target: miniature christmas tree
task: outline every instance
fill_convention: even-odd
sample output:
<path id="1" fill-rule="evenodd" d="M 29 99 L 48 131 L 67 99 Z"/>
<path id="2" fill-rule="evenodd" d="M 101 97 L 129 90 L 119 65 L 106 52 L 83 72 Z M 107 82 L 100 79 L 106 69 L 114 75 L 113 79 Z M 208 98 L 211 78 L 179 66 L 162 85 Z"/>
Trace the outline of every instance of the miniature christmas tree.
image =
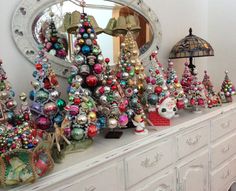
<path id="1" fill-rule="evenodd" d="M 121 113 L 126 113 L 129 119 L 129 123 L 128 126 L 133 123 L 136 127 L 135 134 L 146 134 L 149 132 L 145 129 L 145 125 L 144 121 L 146 118 L 143 107 L 141 103 L 141 98 L 143 94 L 144 88 L 144 83 L 145 79 L 144 68 L 141 63 L 139 57 L 139 52 L 137 44 L 134 39 L 132 34 L 129 30 L 125 37 L 124 41 L 121 45 L 121 50 L 120 54 L 119 63 L 116 76 L 120 87 L 120 91 L 124 101 L 120 103 L 119 108 Z"/>
<path id="2" fill-rule="evenodd" d="M 168 119 L 172 118 L 177 110 L 175 100 L 170 98 L 170 93 L 168 90 L 165 79 L 164 69 L 162 65 L 159 61 L 157 55 L 157 51 L 156 51 L 152 53 L 150 57 L 151 61 L 149 69 L 149 72 L 146 78 L 146 84 L 147 82 L 146 89 L 144 99 L 144 103 L 146 103 L 146 107 L 148 111 L 148 117 L 151 122 L 156 126 L 169 126 L 170 124 L 170 120 Z"/>
<path id="3" fill-rule="evenodd" d="M 32 131 L 30 125 L 30 112 L 26 109 L 28 105 L 24 103 L 25 107 L 21 107 L 20 111 L 16 110 L 17 103 L 14 99 L 15 94 L 11 87 L 10 83 L 7 81 L 7 77 L 5 72 L 2 66 L 2 60 L 0 60 L 0 107 L 1 111 L 0 124 L 0 155 L 12 150 L 19 149 L 31 149 L 35 147 L 38 143 L 38 139 L 32 135 Z M 22 102 L 26 103 L 26 97 L 21 96 Z"/>
<path id="4" fill-rule="evenodd" d="M 180 83 L 177 75 L 176 72 L 173 67 L 173 62 L 169 61 L 166 75 L 167 75 L 166 79 L 166 83 L 169 91 L 170 92 L 170 96 L 176 99 L 176 105 L 178 109 L 178 110 L 183 109 L 184 109 L 187 101 L 186 97 L 184 93 L 184 91 L 181 84 Z"/>
<path id="5" fill-rule="evenodd" d="M 45 40 L 44 41 L 44 51 L 48 52 L 51 55 L 55 56 L 59 58 L 64 59 L 66 58 L 67 54 L 66 48 L 62 38 L 59 37 L 55 24 L 53 20 L 54 13 L 50 13 L 51 19 L 49 23 L 49 24 Z"/>
<path id="6" fill-rule="evenodd" d="M 30 92 L 30 99 L 32 100 L 32 104 L 30 108 L 33 115 L 34 120 L 35 124 L 35 128 L 47 131 L 53 133 L 55 136 L 55 125 L 60 126 L 63 120 L 64 116 L 64 107 L 66 106 L 66 102 L 60 98 L 60 93 L 57 89 L 58 82 L 55 74 L 46 56 L 44 51 L 40 50 L 35 60 L 35 69 L 37 69 L 33 72 L 33 76 L 36 80 L 31 82 L 34 89 Z"/>
<path id="7" fill-rule="evenodd" d="M 221 89 L 221 94 L 219 95 L 223 94 L 225 98 L 224 100 L 223 96 L 221 96 L 222 102 L 225 103 L 232 102 L 232 96 L 235 95 L 235 88 L 232 82 L 229 78 L 228 73 L 228 71 L 225 71 L 225 78 L 222 84 Z"/>
<path id="8" fill-rule="evenodd" d="M 181 84 L 183 88 L 185 94 L 188 100 L 188 107 L 190 107 L 193 111 L 198 112 L 200 112 L 200 107 L 204 107 L 206 106 L 206 102 L 204 94 L 204 88 L 201 82 L 198 81 L 197 76 L 198 75 L 192 75 L 188 66 L 188 63 L 185 63 L 185 68 L 182 77 Z"/>
<path id="9" fill-rule="evenodd" d="M 220 98 L 219 97 L 215 92 L 213 86 L 213 85 L 208 74 L 207 75 L 207 71 L 204 71 L 204 77 L 202 83 L 204 85 L 205 89 L 205 93 L 207 100 L 207 104 L 209 108 L 216 107 L 216 106 L 220 106 L 221 104 Z"/>

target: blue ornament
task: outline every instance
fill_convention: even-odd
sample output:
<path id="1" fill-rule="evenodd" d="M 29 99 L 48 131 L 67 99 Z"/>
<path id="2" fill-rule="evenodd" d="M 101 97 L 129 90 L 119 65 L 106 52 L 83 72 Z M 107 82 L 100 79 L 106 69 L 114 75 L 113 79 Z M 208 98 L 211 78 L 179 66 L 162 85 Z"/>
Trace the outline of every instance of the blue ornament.
<path id="1" fill-rule="evenodd" d="M 33 101 L 35 96 L 35 93 L 32 89 L 29 94 L 29 97 L 31 101 Z"/>
<path id="2" fill-rule="evenodd" d="M 41 66 L 45 69 L 48 69 L 48 64 L 44 64 Z"/>
<path id="3" fill-rule="evenodd" d="M 11 91 L 9 92 L 11 96 L 11 97 L 15 97 L 15 92 L 13 90 L 9 90 Z"/>
<path id="4" fill-rule="evenodd" d="M 38 74 L 37 71 L 34 71 L 32 75 L 33 75 L 34 78 L 36 78 Z"/>
<path id="5" fill-rule="evenodd" d="M 30 149 L 34 147 L 35 146 L 31 143 L 30 143 L 26 146 Z"/>
<path id="6" fill-rule="evenodd" d="M 82 47 L 82 50 L 83 54 L 87 55 L 88 54 L 92 51 L 91 50 L 89 46 L 85 45 Z"/>
<path id="7" fill-rule="evenodd" d="M 56 50 L 60 50 L 61 49 L 61 45 L 59 43 L 55 43 L 54 46 L 54 47 Z"/>
<path id="8" fill-rule="evenodd" d="M 14 115 L 15 114 L 11 111 L 10 111 L 8 112 L 7 113 L 7 117 L 8 121 L 11 121 L 13 119 Z"/>
<path id="9" fill-rule="evenodd" d="M 71 88 L 71 86 L 68 86 L 67 89 L 67 93 L 69 93 Z"/>
<path id="10" fill-rule="evenodd" d="M 54 122 L 59 125 L 60 124 L 62 124 L 60 123 L 64 120 L 63 119 L 62 115 L 58 114 L 54 119 Z"/>

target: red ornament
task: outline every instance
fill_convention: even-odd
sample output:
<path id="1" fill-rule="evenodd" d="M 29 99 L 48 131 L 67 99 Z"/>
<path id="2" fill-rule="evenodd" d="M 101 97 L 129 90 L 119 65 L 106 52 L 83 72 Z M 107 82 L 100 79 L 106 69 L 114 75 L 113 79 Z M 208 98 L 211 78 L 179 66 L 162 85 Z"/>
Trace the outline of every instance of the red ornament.
<path id="1" fill-rule="evenodd" d="M 157 74 L 161 73 L 160 72 L 158 69 L 154 72 Z"/>
<path id="2" fill-rule="evenodd" d="M 116 75 L 117 78 L 120 79 L 121 79 L 122 73 L 123 72 L 118 72 Z"/>
<path id="3" fill-rule="evenodd" d="M 111 87 L 112 91 L 114 91 L 118 89 L 116 85 L 114 85 Z"/>
<path id="4" fill-rule="evenodd" d="M 44 88 L 47 89 L 51 89 L 51 85 L 49 79 L 47 78 L 46 77 L 43 81 L 44 85 Z"/>
<path id="5" fill-rule="evenodd" d="M 80 98 L 74 98 L 74 103 L 75 105 L 79 105 L 81 102 Z"/>
<path id="6" fill-rule="evenodd" d="M 178 79 L 176 78 L 174 81 L 174 83 L 178 83 Z"/>
<path id="7" fill-rule="evenodd" d="M 120 112 L 125 112 L 126 110 L 126 105 L 122 103 L 119 105 L 119 108 Z"/>
<path id="8" fill-rule="evenodd" d="M 131 71 L 131 67 L 129 66 L 127 66 L 126 69 L 127 72 L 130 72 Z"/>
<path id="9" fill-rule="evenodd" d="M 107 85 L 111 85 L 112 83 L 112 79 L 108 79 L 107 81 Z"/>
<path id="10" fill-rule="evenodd" d="M 24 119 L 27 121 L 29 121 L 30 118 L 29 113 L 24 113 Z"/>
<path id="11" fill-rule="evenodd" d="M 35 67 L 37 70 L 41 70 L 42 69 L 42 65 L 40 64 L 36 64 Z"/>
<path id="12" fill-rule="evenodd" d="M 87 22 L 85 22 L 82 24 L 86 27 L 89 27 L 89 22 L 85 21 Z"/>
<path id="13" fill-rule="evenodd" d="M 97 42 L 94 38 L 93 43 L 95 45 L 97 45 Z"/>
<path id="14" fill-rule="evenodd" d="M 155 87 L 155 92 L 156 94 L 160 94 L 162 91 L 162 87 L 158 86 Z"/>
<path id="15" fill-rule="evenodd" d="M 195 105 L 195 100 L 192 98 L 190 101 L 191 106 L 192 105 Z"/>
<path id="16" fill-rule="evenodd" d="M 104 87 L 100 87 L 99 90 L 99 92 L 102 96 L 105 92 L 105 91 Z"/>
<path id="17" fill-rule="evenodd" d="M 51 83 L 55 86 L 59 85 L 58 84 L 58 83 L 57 79 L 55 75 L 54 75 L 52 76 L 51 77 Z"/>
<path id="18" fill-rule="evenodd" d="M 97 77 L 93 75 L 90 75 L 86 77 L 86 82 L 89 87 L 93 87 L 97 85 L 98 81 Z"/>
<path id="19" fill-rule="evenodd" d="M 199 100 L 198 98 L 198 105 L 203 106 L 204 104 L 204 100 L 200 98 Z"/>
<path id="20" fill-rule="evenodd" d="M 56 43 L 57 41 L 57 37 L 51 37 L 51 42 Z"/>
<path id="21" fill-rule="evenodd" d="M 111 61 L 110 60 L 109 58 L 106 58 L 105 61 L 107 64 Z"/>
<path id="22" fill-rule="evenodd" d="M 94 125 L 92 124 L 88 126 L 88 132 L 87 133 L 88 137 L 92 138 L 96 136 L 97 134 L 97 127 Z"/>
<path id="23" fill-rule="evenodd" d="M 178 100 L 176 104 L 177 107 L 180 111 L 180 109 L 184 109 L 185 105 L 183 100 Z"/>

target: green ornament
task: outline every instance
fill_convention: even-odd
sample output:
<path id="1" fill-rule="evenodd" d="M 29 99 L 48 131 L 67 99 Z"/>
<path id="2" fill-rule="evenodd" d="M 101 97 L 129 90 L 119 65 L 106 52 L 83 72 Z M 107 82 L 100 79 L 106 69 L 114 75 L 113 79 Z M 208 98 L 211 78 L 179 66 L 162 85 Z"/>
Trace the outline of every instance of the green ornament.
<path id="1" fill-rule="evenodd" d="M 74 97 L 73 96 L 69 96 L 69 102 L 73 102 L 74 101 Z"/>
<path id="2" fill-rule="evenodd" d="M 3 82 L 1 82 L 0 85 L 0 91 L 3 91 L 6 87 L 5 83 Z"/>
<path id="3" fill-rule="evenodd" d="M 74 128 L 71 133 L 73 139 L 78 141 L 82 139 L 83 139 L 84 135 L 84 130 L 80 128 Z"/>
<path id="4" fill-rule="evenodd" d="M 135 73 L 133 69 L 132 69 L 129 74 L 130 74 L 131 77 L 133 77 Z"/>
<path id="5" fill-rule="evenodd" d="M 69 77 L 68 78 L 68 83 L 71 84 L 72 84 L 72 83 L 74 76 L 73 75 Z"/>
<path id="6" fill-rule="evenodd" d="M 107 98 L 108 102 L 112 102 L 114 99 L 113 95 L 108 95 Z"/>
<path id="7" fill-rule="evenodd" d="M 36 94 L 36 102 L 38 102 L 42 103 L 48 100 L 49 96 L 49 93 L 43 90 L 39 90 Z"/>
<path id="8" fill-rule="evenodd" d="M 66 105 L 66 102 L 62 99 L 58 99 L 57 101 L 57 105 L 59 109 L 59 110 L 63 110 Z"/>
<path id="9" fill-rule="evenodd" d="M 93 103 L 91 101 L 87 102 L 87 104 L 88 108 L 92 108 L 93 107 Z"/>

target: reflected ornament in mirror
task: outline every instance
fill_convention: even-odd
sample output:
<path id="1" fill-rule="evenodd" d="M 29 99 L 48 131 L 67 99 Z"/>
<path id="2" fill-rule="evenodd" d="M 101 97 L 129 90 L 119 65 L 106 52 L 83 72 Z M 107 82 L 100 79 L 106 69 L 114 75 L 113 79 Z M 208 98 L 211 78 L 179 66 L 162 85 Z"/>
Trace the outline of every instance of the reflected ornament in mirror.
<path id="1" fill-rule="evenodd" d="M 143 0 L 92 0 L 87 0 L 85 10 L 91 15 L 91 19 L 98 30 L 96 30 L 98 39 L 101 49 L 105 52 L 105 56 L 111 58 L 111 63 L 115 65 L 117 63 L 120 47 L 120 42 L 122 42 L 123 36 L 113 29 L 119 29 L 119 25 L 117 28 L 117 23 L 120 18 L 124 17 L 125 23 L 125 28 L 130 27 L 134 29 L 137 43 L 140 51 L 140 58 L 142 61 L 144 66 L 148 64 L 149 60 L 149 56 L 151 52 L 160 46 L 162 36 L 160 22 L 156 15 L 149 6 L 146 5 Z M 68 43 L 68 55 L 65 60 L 61 59 L 54 55 L 48 53 L 48 57 L 57 75 L 64 77 L 68 77 L 69 72 L 74 51 L 74 40 L 76 39 L 75 32 L 74 34 L 64 28 L 64 20 L 75 11 L 82 12 L 83 10 L 78 0 L 46 0 L 42 1 L 38 0 L 21 0 L 13 15 L 12 26 L 12 30 L 13 38 L 17 46 L 22 53 L 30 62 L 34 63 L 34 57 L 40 43 L 44 43 L 41 38 L 45 35 L 46 37 L 47 24 L 50 20 L 50 13 L 52 12 L 56 15 L 53 17 L 58 34 L 61 38 L 66 39 L 66 43 Z M 109 22 L 113 17 L 113 26 L 109 26 Z"/>

